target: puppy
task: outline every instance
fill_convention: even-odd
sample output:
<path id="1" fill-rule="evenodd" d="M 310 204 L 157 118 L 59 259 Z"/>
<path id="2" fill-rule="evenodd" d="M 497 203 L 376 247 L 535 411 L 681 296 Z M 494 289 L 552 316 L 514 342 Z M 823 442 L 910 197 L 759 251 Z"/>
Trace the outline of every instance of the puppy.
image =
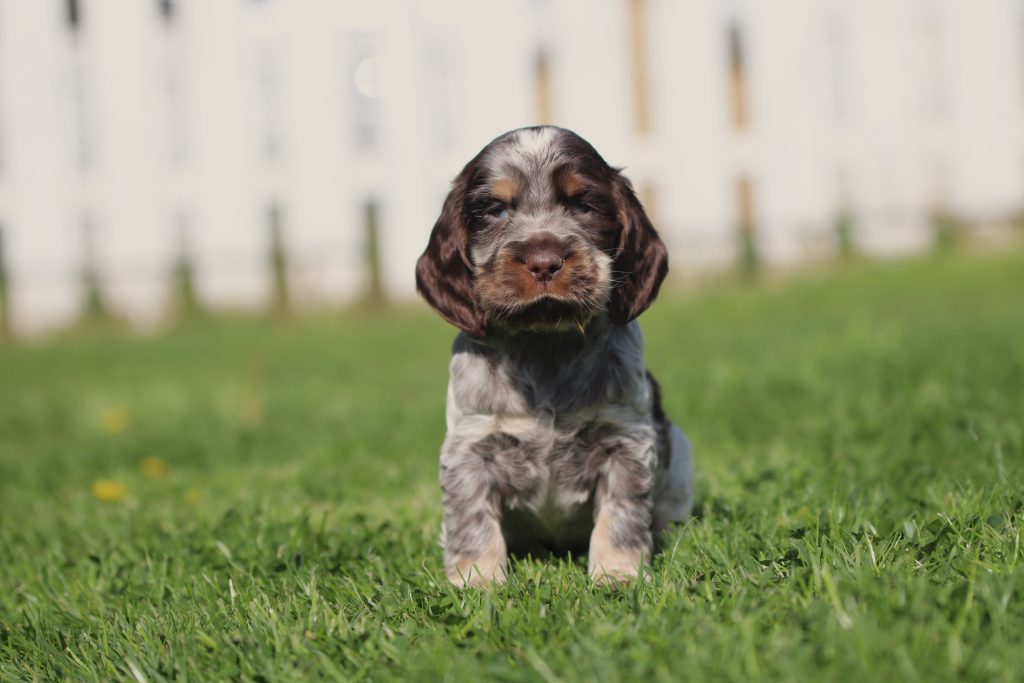
<path id="1" fill-rule="evenodd" d="M 440 451 L 440 480 L 444 505 L 443 542 L 446 575 L 457 586 L 476 586 L 505 581 L 508 552 L 544 548 L 557 551 L 588 549 L 589 574 L 599 583 L 625 581 L 637 576 L 665 526 L 688 517 L 693 496 L 690 443 L 662 412 L 658 385 L 645 367 L 642 336 L 636 318 L 652 303 L 667 272 L 667 251 L 625 177 L 608 165 L 589 143 L 566 129 L 541 126 L 514 130 L 495 139 L 465 166 L 455 181 L 416 268 L 418 290 L 439 314 L 462 331 L 454 341 L 447 395 L 447 434 Z"/>

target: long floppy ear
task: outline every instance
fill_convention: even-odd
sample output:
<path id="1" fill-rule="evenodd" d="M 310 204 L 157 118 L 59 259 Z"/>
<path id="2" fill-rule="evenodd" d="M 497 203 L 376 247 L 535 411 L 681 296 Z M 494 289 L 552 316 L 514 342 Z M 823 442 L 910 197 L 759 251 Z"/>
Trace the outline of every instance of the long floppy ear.
<path id="1" fill-rule="evenodd" d="M 472 336 L 485 336 L 486 320 L 480 308 L 474 291 L 472 267 L 467 253 L 469 232 L 465 217 L 464 206 L 465 195 L 469 184 L 469 174 L 465 169 L 456 180 L 444 203 L 442 211 L 432 230 L 427 247 L 417 262 L 416 271 L 417 290 L 444 319 Z"/>
<path id="2" fill-rule="evenodd" d="M 612 264 L 613 278 L 618 283 L 613 288 L 609 305 L 609 310 L 612 322 L 621 325 L 633 320 L 649 307 L 656 297 L 668 270 L 668 259 L 667 248 L 660 238 L 643 209 L 628 179 L 616 171 L 614 181 L 614 193 L 617 204 L 617 217 L 621 226 L 620 241 Z"/>

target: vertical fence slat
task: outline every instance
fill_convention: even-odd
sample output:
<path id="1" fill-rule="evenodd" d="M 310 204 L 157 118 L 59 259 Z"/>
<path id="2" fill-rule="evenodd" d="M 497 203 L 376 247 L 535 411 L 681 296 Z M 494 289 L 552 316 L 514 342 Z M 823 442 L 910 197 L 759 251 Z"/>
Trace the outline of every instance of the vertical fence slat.
<path id="1" fill-rule="evenodd" d="M 4 240 L 5 236 L 5 229 L 3 225 L 0 225 L 0 341 L 7 340 L 12 338 L 12 329 L 10 317 L 10 298 L 9 281 L 6 263 L 5 244 Z"/>
<path id="2" fill-rule="evenodd" d="M 269 258 L 271 273 L 271 310 L 274 315 L 280 317 L 287 317 L 290 313 L 290 300 L 288 274 L 288 260 L 284 240 L 283 213 L 281 207 L 275 203 L 269 206 L 267 216 L 269 235 L 270 253 Z"/>
<path id="3" fill-rule="evenodd" d="M 82 321 L 86 323 L 99 323 L 108 320 L 110 316 L 97 257 L 95 241 L 95 230 L 92 221 L 89 217 L 85 217 L 81 223 L 83 255 L 81 275 L 82 297 Z"/>
<path id="4" fill-rule="evenodd" d="M 364 205 L 365 252 L 367 279 L 367 303 L 375 304 L 383 303 L 385 298 L 382 280 L 382 269 L 380 248 L 379 211 L 379 203 L 374 199 L 368 199 Z"/>
<path id="5" fill-rule="evenodd" d="M 852 212 L 849 208 L 843 207 L 837 212 L 835 220 L 835 229 L 837 245 L 837 250 L 839 258 L 843 260 L 848 260 L 852 258 L 856 255 L 856 251 L 854 243 L 854 234 L 856 229 L 855 222 Z"/>
<path id="6" fill-rule="evenodd" d="M 756 216 L 753 184 L 750 178 L 742 175 L 736 182 L 736 191 L 738 222 L 738 232 L 740 252 L 739 266 L 741 274 L 747 277 L 753 277 L 760 269 L 760 255 L 758 251 L 756 231 Z"/>
<path id="7" fill-rule="evenodd" d="M 181 320 L 188 320 L 196 317 L 202 312 L 196 288 L 194 262 L 186 219 L 184 216 L 178 216 L 176 228 L 178 252 L 173 266 L 172 277 L 171 307 L 175 316 Z"/>

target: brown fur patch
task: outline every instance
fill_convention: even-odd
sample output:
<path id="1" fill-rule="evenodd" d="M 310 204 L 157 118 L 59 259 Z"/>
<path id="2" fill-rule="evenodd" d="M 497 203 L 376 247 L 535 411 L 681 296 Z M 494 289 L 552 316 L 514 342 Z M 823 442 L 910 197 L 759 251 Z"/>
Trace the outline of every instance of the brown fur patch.
<path id="1" fill-rule="evenodd" d="M 626 227 L 628 224 L 628 217 L 625 210 L 621 208 L 616 212 L 616 216 L 620 226 Z M 626 235 L 623 233 L 620 237 L 620 239 L 624 239 Z M 621 247 L 621 241 L 620 243 L 620 249 Z"/>
<path id="2" fill-rule="evenodd" d="M 484 265 L 478 273 L 476 285 L 483 307 L 499 314 L 514 312 L 545 296 L 550 296 L 570 304 L 578 304 L 582 311 L 590 310 L 597 306 L 596 295 L 590 291 L 596 286 L 597 278 L 592 274 L 596 266 L 592 256 L 579 249 L 573 249 L 566 254 L 561 269 L 549 282 L 542 282 L 533 277 L 519 256 L 514 251 L 504 250 L 490 262 Z"/>
<path id="3" fill-rule="evenodd" d="M 519 192 L 519 187 L 517 182 L 513 179 L 509 177 L 500 177 L 493 182 L 490 188 L 490 192 L 491 196 L 506 203 L 510 203 L 515 199 Z"/>
<path id="4" fill-rule="evenodd" d="M 587 185 L 586 181 L 582 176 L 570 169 L 564 169 L 558 175 L 558 181 L 559 187 L 563 196 L 569 198 L 575 197 L 583 191 Z"/>

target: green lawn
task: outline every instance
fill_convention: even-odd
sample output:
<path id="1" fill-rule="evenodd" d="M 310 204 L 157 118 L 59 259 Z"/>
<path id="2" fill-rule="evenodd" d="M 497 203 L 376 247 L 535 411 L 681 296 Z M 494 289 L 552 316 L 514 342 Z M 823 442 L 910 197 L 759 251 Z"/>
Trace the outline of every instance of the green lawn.
<path id="1" fill-rule="evenodd" d="M 489 592 L 457 592 L 444 582 L 437 539 L 441 510 L 436 475 L 451 328 L 422 310 L 303 321 L 285 327 L 245 320 L 196 325 L 156 339 L 87 334 L 30 347 L 0 348 L 0 680 L 509 680 L 969 680 L 1021 681 L 1024 667 L 1024 251 L 1002 256 L 956 255 L 901 264 L 853 264 L 836 273 L 750 287 L 728 284 L 683 298 L 667 296 L 643 317 L 651 368 L 662 383 L 668 411 L 691 434 L 697 465 L 697 516 L 652 564 L 652 580 L 614 593 L 591 586 L 579 557 L 514 562 L 508 586 Z"/>

